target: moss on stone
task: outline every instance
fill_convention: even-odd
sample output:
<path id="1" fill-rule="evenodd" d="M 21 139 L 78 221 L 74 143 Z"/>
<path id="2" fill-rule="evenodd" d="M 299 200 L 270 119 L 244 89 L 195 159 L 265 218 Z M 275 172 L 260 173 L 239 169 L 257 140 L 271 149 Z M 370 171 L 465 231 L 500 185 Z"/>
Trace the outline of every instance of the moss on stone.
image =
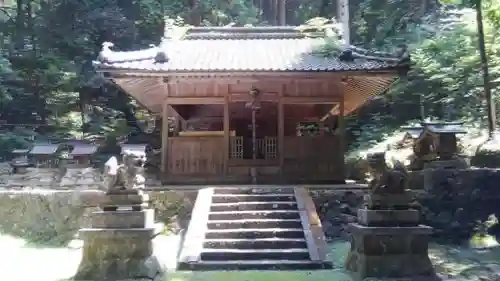
<path id="1" fill-rule="evenodd" d="M 476 153 L 472 156 L 471 161 L 471 165 L 476 167 L 487 168 L 500 168 L 500 144 L 497 142 L 491 141 L 483 144 L 477 149 Z"/>
<path id="2" fill-rule="evenodd" d="M 0 232 L 23 238 L 31 242 L 55 246 L 65 245 L 75 237 L 80 228 L 89 226 L 87 217 L 96 207 L 103 192 L 94 190 L 84 191 L 27 190 L 23 191 L 5 190 L 0 192 Z M 164 223 L 168 232 L 177 233 L 181 228 L 186 228 L 193 203 L 196 197 L 196 191 L 179 192 L 173 191 L 162 191 L 160 192 L 149 192 L 151 203 L 155 209 L 157 221 Z"/>

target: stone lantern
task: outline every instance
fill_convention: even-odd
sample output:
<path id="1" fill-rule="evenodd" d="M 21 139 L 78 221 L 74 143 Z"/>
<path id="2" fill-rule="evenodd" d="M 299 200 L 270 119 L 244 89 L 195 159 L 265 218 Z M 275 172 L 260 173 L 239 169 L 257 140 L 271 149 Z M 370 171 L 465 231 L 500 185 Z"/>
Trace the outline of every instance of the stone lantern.
<path id="1" fill-rule="evenodd" d="M 27 172 L 27 169 L 30 165 L 28 159 L 28 154 L 30 150 L 28 149 L 15 149 L 11 152 L 13 156 L 12 162 L 11 160 L 10 164 L 11 166 L 14 174 L 22 174 Z"/>

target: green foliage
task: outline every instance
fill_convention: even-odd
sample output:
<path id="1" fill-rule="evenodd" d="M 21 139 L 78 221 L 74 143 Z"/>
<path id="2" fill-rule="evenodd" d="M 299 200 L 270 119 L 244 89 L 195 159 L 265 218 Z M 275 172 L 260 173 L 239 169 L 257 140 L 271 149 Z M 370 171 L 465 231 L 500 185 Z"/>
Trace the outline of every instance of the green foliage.
<path id="1" fill-rule="evenodd" d="M 496 168 L 500 167 L 500 149 L 497 142 L 493 140 L 484 143 L 480 145 L 474 155 L 471 159 L 471 165 L 476 167 L 491 168 Z"/>
<path id="2" fill-rule="evenodd" d="M 177 0 L 97 1 L 93 0 L 7 1 L 0 11 L 0 121 L 9 124 L 29 124 L 25 126 L 0 125 L 3 141 L 0 145 L 5 152 L 18 143 L 17 139 L 26 140 L 26 135 L 14 133 L 13 127 L 35 128 L 37 139 L 46 136 L 95 138 L 103 136 L 111 141 L 140 128 L 139 106 L 126 95 L 94 72 L 91 63 L 100 50 L 103 41 L 112 41 L 120 49 L 135 49 L 158 43 L 163 33 L 163 21 L 165 17 L 174 18 L 179 26 L 199 24 L 209 26 L 234 25 L 260 25 L 275 24 L 278 12 L 269 1 L 241 0 L 230 1 L 226 0 L 191 1 Z M 444 119 L 464 119 L 482 123 L 485 118 L 475 20 L 472 1 L 453 3 L 443 8 L 436 1 L 396 0 L 390 1 L 368 0 L 351 0 L 351 39 L 353 44 L 390 52 L 397 44 L 408 44 L 415 65 L 406 78 L 402 79 L 386 94 L 362 107 L 347 123 L 351 147 L 357 147 L 380 139 L 401 125 L 420 118 L 422 106 L 426 116 Z M 298 29 L 310 36 L 324 41 L 314 52 L 320 56 L 337 55 L 341 50 L 338 40 L 337 22 L 331 19 L 336 14 L 336 0 L 286 0 L 287 25 L 299 25 Z M 500 1 L 482 0 L 485 21 L 486 43 L 494 92 L 495 102 L 499 100 L 497 88 L 500 77 Z"/>
<path id="3" fill-rule="evenodd" d="M 322 56 L 326 57 L 335 56 L 339 55 L 342 50 L 340 46 L 339 38 L 340 36 L 338 28 L 338 24 L 335 19 L 328 19 L 321 17 L 316 17 L 307 21 L 303 24 L 297 27 L 297 30 L 304 34 L 308 37 L 315 38 L 322 38 L 318 45 L 314 50 L 313 48 L 313 53 Z"/>

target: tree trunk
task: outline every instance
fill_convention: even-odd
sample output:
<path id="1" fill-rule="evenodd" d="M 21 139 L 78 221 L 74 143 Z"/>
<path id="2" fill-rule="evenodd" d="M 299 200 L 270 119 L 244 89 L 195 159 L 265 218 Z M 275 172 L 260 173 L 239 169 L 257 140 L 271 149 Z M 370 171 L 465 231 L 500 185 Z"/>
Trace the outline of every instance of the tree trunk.
<path id="1" fill-rule="evenodd" d="M 16 44 L 15 49 L 19 50 L 23 50 L 25 44 L 24 40 L 25 22 L 25 21 L 24 0 L 17 0 L 16 3 L 16 20 L 15 39 Z"/>
<path id="2" fill-rule="evenodd" d="M 485 40 L 483 23 L 482 10 L 482 0 L 476 0 L 476 16 L 478 32 L 479 50 L 481 58 L 481 62 L 483 71 L 483 77 L 484 91 L 487 104 L 488 124 L 488 130 L 489 138 L 492 139 L 494 135 L 495 128 L 496 122 L 496 115 L 495 106 L 494 102 L 492 98 L 491 89 L 489 81 L 489 73 L 487 56 L 485 46 Z"/>
<path id="3" fill-rule="evenodd" d="M 200 26 L 201 22 L 201 9 L 200 4 L 201 4 L 199 0 L 189 0 L 188 4 L 190 11 L 189 10 L 190 16 L 190 21 L 189 23 L 194 26 Z"/>
<path id="4" fill-rule="evenodd" d="M 328 12 L 329 1 L 327 0 L 322 0 L 321 3 L 319 10 L 319 16 L 322 17 L 327 18 L 329 10 Z"/>
<path id="5" fill-rule="evenodd" d="M 281 27 L 282 26 L 286 25 L 286 0 L 278 0 L 278 23 Z"/>

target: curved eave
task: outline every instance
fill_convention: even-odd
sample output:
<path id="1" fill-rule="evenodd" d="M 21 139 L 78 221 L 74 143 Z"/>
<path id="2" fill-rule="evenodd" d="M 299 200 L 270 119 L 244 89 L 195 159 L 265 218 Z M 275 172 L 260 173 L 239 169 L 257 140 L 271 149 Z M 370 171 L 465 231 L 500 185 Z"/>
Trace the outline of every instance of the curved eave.
<path id="1" fill-rule="evenodd" d="M 408 65 L 403 65 L 385 68 L 369 69 L 357 68 L 333 70 L 280 70 L 258 69 L 221 69 L 199 70 L 171 70 L 167 71 L 161 70 L 151 70 L 127 68 L 116 68 L 109 66 L 102 65 L 95 68 L 96 72 L 108 74 L 112 77 L 119 76 L 129 76 L 160 77 L 164 77 L 168 76 L 173 77 L 180 77 L 185 76 L 194 77 L 198 76 L 205 77 L 223 77 L 255 75 L 262 76 L 271 76 L 287 74 L 300 75 L 312 75 L 319 74 L 323 75 L 344 73 L 347 75 L 366 75 L 370 76 L 375 75 L 383 75 L 392 74 L 395 76 L 405 76 L 408 72 L 410 68 Z"/>
<path id="2" fill-rule="evenodd" d="M 353 78 L 348 81 L 345 86 L 344 99 L 344 115 L 349 115 L 355 112 L 359 108 L 367 102 L 374 97 L 382 94 L 386 92 L 400 77 L 396 75 L 392 77 L 385 76 L 385 77 L 374 76 L 368 77 L 359 77 Z M 336 112 L 332 112 L 333 115 L 338 114 L 339 109 L 336 109 Z"/>

